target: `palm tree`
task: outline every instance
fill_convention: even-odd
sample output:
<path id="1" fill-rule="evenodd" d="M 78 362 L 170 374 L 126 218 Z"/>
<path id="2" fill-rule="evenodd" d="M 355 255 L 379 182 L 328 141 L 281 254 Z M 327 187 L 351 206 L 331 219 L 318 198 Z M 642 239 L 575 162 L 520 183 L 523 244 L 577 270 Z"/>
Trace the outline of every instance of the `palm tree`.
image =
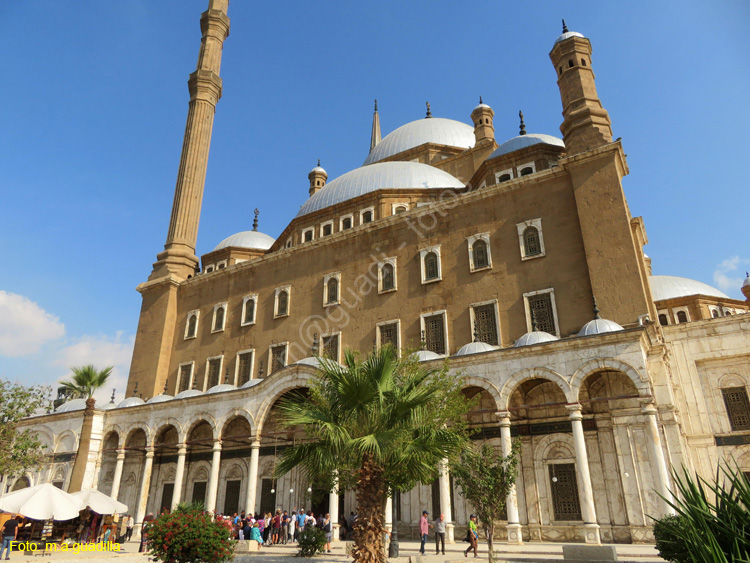
<path id="1" fill-rule="evenodd" d="M 350 350 L 345 353 L 345 366 L 322 358 L 318 379 L 305 396 L 297 395 L 282 400 L 279 407 L 280 424 L 287 428 L 304 428 L 309 441 L 284 449 L 275 470 L 277 478 L 299 465 L 311 481 L 326 482 L 341 489 L 352 486 L 356 493 L 358 518 L 355 524 L 353 558 L 360 563 L 383 563 L 385 559 L 383 547 L 384 531 L 383 513 L 389 489 L 407 490 L 420 481 L 427 483 L 434 480 L 441 460 L 454 458 L 466 443 L 467 437 L 462 415 L 468 410 L 456 377 L 448 377 L 444 370 L 424 370 L 412 359 L 399 360 L 391 346 L 371 353 L 364 361 L 359 361 Z M 332 475 L 339 475 L 338 484 L 332 481 Z"/>
<path id="2" fill-rule="evenodd" d="M 68 492 L 77 492 L 81 490 L 84 475 L 89 455 L 95 402 L 93 395 L 97 389 L 103 386 L 111 374 L 113 367 L 109 366 L 100 371 L 91 365 L 70 368 L 74 375 L 68 380 L 61 381 L 61 385 L 69 389 L 79 398 L 86 398 L 86 406 L 83 414 L 84 418 L 79 441 L 79 445 L 68 490 Z"/>

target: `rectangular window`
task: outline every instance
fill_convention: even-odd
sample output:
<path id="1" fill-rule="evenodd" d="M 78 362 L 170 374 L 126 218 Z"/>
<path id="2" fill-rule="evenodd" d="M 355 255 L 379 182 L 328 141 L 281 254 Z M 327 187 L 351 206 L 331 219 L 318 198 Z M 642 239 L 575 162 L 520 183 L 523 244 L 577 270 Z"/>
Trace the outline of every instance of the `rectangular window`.
<path id="1" fill-rule="evenodd" d="M 273 513 L 276 509 L 276 484 L 274 480 L 263 477 L 261 486 L 260 511 L 262 514 L 269 513 Z"/>
<path id="2" fill-rule="evenodd" d="M 395 350 L 399 351 L 399 337 L 398 322 L 390 322 L 392 323 L 383 324 L 378 327 L 379 331 L 380 347 L 384 346 L 389 344 L 393 346 Z"/>
<path id="3" fill-rule="evenodd" d="M 322 338 L 323 352 L 323 356 L 332 360 L 338 361 L 339 357 L 339 334 L 329 336 L 325 336 Z"/>
<path id="4" fill-rule="evenodd" d="M 193 363 L 189 363 L 180 365 L 179 372 L 179 380 L 177 390 L 178 393 L 190 389 L 190 380 L 192 375 Z"/>
<path id="5" fill-rule="evenodd" d="M 750 402 L 747 391 L 745 387 L 734 387 L 732 388 L 726 388 L 722 389 L 722 393 L 727 412 L 731 425 L 732 431 L 750 430 Z"/>
<path id="6" fill-rule="evenodd" d="M 534 330 L 546 332 L 558 336 L 559 334 L 554 303 L 554 295 L 553 290 L 543 290 L 541 291 L 524 294 L 527 306 L 527 318 L 529 330 Z"/>
<path id="7" fill-rule="evenodd" d="M 554 520 L 573 521 L 578 521 L 582 520 L 577 484 L 577 480 L 575 468 L 575 464 L 552 464 L 548 466 L 554 516 Z"/>
<path id="8" fill-rule="evenodd" d="M 282 345 L 271 346 L 271 368 L 270 372 L 271 374 L 282 369 L 286 366 L 286 360 L 287 344 L 280 344 Z"/>
<path id="9" fill-rule="evenodd" d="M 253 351 L 246 352 L 242 352 L 238 354 L 237 383 L 238 387 L 248 382 L 252 378 L 253 356 Z"/>
<path id="10" fill-rule="evenodd" d="M 194 482 L 193 488 L 192 501 L 194 503 L 205 503 L 206 497 L 207 482 L 203 481 L 204 482 Z"/>
<path id="11" fill-rule="evenodd" d="M 239 480 L 234 480 L 226 482 L 226 487 L 223 513 L 229 515 L 239 512 L 239 504 L 241 481 Z"/>
<path id="12" fill-rule="evenodd" d="M 473 306 L 474 318 L 474 326 L 472 327 L 476 335 L 478 341 L 494 345 L 499 345 L 499 340 L 498 336 L 496 312 L 494 303 L 489 304 Z"/>
<path id="13" fill-rule="evenodd" d="M 215 358 L 209 358 L 207 366 L 207 378 L 208 382 L 207 389 L 219 384 L 220 382 L 221 371 L 222 361 L 223 357 L 217 357 Z"/>
<path id="14" fill-rule="evenodd" d="M 426 350 L 442 355 L 446 354 L 446 339 L 444 317 L 444 313 L 440 313 L 423 317 L 424 329 L 424 333 L 423 338 Z"/>

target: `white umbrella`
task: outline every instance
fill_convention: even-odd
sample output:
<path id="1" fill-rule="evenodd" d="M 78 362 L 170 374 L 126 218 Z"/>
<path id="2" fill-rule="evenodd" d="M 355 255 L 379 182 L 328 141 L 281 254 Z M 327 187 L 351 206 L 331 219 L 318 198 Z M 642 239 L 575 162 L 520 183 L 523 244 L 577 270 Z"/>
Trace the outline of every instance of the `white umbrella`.
<path id="1" fill-rule="evenodd" d="M 8 512 L 17 513 L 30 518 L 40 520 L 68 520 L 78 517 L 80 511 L 87 507 L 83 500 L 61 490 L 49 483 L 45 483 L 36 486 L 23 489 L 6 495 L 0 499 L 0 509 Z"/>
<path id="2" fill-rule="evenodd" d="M 86 489 L 72 494 L 72 496 L 80 499 L 93 511 L 100 514 L 107 515 L 127 512 L 128 506 L 101 492 L 95 489 Z"/>

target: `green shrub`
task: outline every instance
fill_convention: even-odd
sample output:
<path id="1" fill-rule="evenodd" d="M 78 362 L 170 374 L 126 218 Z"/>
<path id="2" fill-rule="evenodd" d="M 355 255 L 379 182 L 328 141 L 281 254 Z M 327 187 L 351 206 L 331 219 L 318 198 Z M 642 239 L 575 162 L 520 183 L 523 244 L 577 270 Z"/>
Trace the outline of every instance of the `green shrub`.
<path id="1" fill-rule="evenodd" d="M 298 551 L 297 556 L 306 557 L 312 557 L 318 553 L 323 553 L 326 541 L 326 533 L 322 528 L 306 526 L 304 530 L 300 533 L 298 543 Z"/>
<path id="2" fill-rule="evenodd" d="M 660 556 L 667 561 L 675 563 L 691 563 L 692 559 L 682 539 L 685 533 L 686 522 L 683 516 L 669 515 L 655 521 L 653 530 L 655 538 L 656 546 Z"/>
<path id="3" fill-rule="evenodd" d="M 180 505 L 173 513 L 161 515 L 147 527 L 149 554 L 157 560 L 167 563 L 223 563 L 233 559 L 235 543 L 232 539 L 231 524 L 217 522 L 211 514 L 202 512 L 202 505 Z"/>

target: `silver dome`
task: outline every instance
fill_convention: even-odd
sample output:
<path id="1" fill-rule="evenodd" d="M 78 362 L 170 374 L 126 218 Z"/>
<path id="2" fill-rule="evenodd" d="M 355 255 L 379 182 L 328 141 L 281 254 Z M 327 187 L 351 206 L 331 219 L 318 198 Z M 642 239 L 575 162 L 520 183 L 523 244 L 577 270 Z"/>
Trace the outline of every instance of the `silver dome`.
<path id="1" fill-rule="evenodd" d="M 110 402 L 101 407 L 97 407 L 100 408 L 102 410 L 109 410 L 117 408 L 116 404 L 112 401 L 110 401 Z"/>
<path id="2" fill-rule="evenodd" d="M 691 279 L 674 276 L 659 275 L 649 277 L 654 301 L 661 301 L 681 297 L 696 295 L 702 295 L 728 299 L 732 299 L 719 290 L 705 283 Z"/>
<path id="3" fill-rule="evenodd" d="M 492 108 L 488 105 L 483 103 L 480 103 L 475 107 L 473 111 L 474 111 L 481 108 L 486 108 L 490 109 Z"/>
<path id="4" fill-rule="evenodd" d="M 142 398 L 138 397 L 129 397 L 121 401 L 117 406 L 117 408 L 124 408 L 142 405 L 146 403 Z"/>
<path id="5" fill-rule="evenodd" d="M 563 140 L 553 136 L 544 134 L 540 134 L 530 133 L 532 134 L 520 135 L 515 137 L 501 144 L 488 158 L 487 160 L 500 156 L 537 144 L 546 144 L 565 148 Z"/>
<path id="6" fill-rule="evenodd" d="M 433 360 L 442 358 L 441 356 L 434 352 L 426 350 L 421 350 L 414 353 L 414 355 L 418 361 L 422 362 L 427 361 Z"/>
<path id="7" fill-rule="evenodd" d="M 198 396 L 205 394 L 201 391 L 196 389 L 188 389 L 177 394 L 174 398 L 175 399 L 180 399 Z"/>
<path id="8" fill-rule="evenodd" d="M 275 241 L 275 239 L 266 234 L 256 231 L 245 231 L 234 234 L 225 239 L 214 248 L 214 251 L 229 247 L 237 247 L 265 250 L 269 250 Z"/>
<path id="9" fill-rule="evenodd" d="M 590 321 L 584 325 L 578 333 L 578 336 L 585 336 L 601 334 L 611 332 L 621 331 L 624 330 L 622 326 L 615 322 L 607 319 L 598 318 Z"/>
<path id="10" fill-rule="evenodd" d="M 568 31 L 558 36 L 554 43 L 555 44 L 556 44 L 562 41 L 571 37 L 577 37 L 584 38 L 584 37 L 581 33 L 577 32 Z"/>
<path id="11" fill-rule="evenodd" d="M 405 124 L 389 134 L 374 147 L 363 164 L 368 165 L 379 161 L 407 150 L 428 143 L 433 143 L 466 149 L 471 148 L 475 145 L 475 139 L 473 127 L 461 122 L 444 118 L 425 118 Z"/>
<path id="12" fill-rule="evenodd" d="M 241 386 L 242 389 L 250 388 L 258 384 L 262 381 L 264 381 L 261 379 L 251 379 Z"/>
<path id="13" fill-rule="evenodd" d="M 456 356 L 460 356 L 471 355 L 486 352 L 497 350 L 499 349 L 499 347 L 483 342 L 471 342 L 461 347 L 456 354 Z"/>
<path id="14" fill-rule="evenodd" d="M 209 394 L 219 393 L 229 391 L 237 390 L 236 386 L 229 384 L 219 384 L 210 388 L 207 392 Z"/>
<path id="15" fill-rule="evenodd" d="M 750 273 L 746 273 L 746 277 L 741 287 L 746 287 L 750 286 Z"/>
<path id="16" fill-rule="evenodd" d="M 463 188 L 464 184 L 452 175 L 439 169 L 425 164 L 409 162 L 394 161 L 375 164 L 355 169 L 331 181 L 307 200 L 302 206 L 297 214 L 297 218 L 377 190 L 386 189 L 430 189 Z"/>
<path id="17" fill-rule="evenodd" d="M 166 394 L 161 394 L 151 398 L 145 403 L 149 404 L 160 403 L 169 401 L 173 399 L 174 399 L 174 397 Z"/>
<path id="18" fill-rule="evenodd" d="M 311 366 L 315 368 L 319 368 L 323 365 L 319 358 L 312 356 L 311 357 L 307 357 L 300 360 L 295 363 L 299 365 L 304 365 Z"/>
<path id="19" fill-rule="evenodd" d="M 66 402 L 58 407 L 54 412 L 69 412 L 74 411 L 81 410 L 85 409 L 86 405 L 86 400 L 81 398 L 73 399 Z"/>
<path id="20" fill-rule="evenodd" d="M 549 333 L 541 331 L 533 331 L 525 334 L 515 342 L 514 347 L 519 347 L 532 345 L 559 340 L 558 337 Z"/>

